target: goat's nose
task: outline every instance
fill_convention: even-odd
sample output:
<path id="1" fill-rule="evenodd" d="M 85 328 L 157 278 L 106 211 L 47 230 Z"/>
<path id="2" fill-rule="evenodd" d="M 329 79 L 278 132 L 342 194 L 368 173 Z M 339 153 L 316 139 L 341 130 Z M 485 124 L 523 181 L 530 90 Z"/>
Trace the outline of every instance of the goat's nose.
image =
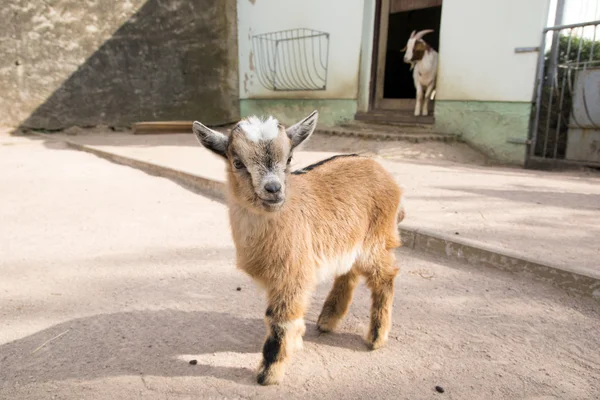
<path id="1" fill-rule="evenodd" d="M 267 182 L 269 183 L 265 184 L 264 189 L 268 192 L 273 194 L 278 193 L 281 189 L 281 184 L 278 182 Z"/>

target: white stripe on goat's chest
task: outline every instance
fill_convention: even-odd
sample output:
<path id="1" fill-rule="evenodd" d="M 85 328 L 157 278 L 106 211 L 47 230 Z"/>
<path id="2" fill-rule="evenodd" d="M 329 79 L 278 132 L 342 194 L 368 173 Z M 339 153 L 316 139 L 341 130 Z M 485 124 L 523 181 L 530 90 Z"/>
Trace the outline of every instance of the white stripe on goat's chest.
<path id="1" fill-rule="evenodd" d="M 360 252 L 360 248 L 353 248 L 350 252 L 341 254 L 331 257 L 316 256 L 315 260 L 317 264 L 316 273 L 318 282 L 322 282 L 331 278 L 345 274 L 349 272 L 358 257 Z"/>

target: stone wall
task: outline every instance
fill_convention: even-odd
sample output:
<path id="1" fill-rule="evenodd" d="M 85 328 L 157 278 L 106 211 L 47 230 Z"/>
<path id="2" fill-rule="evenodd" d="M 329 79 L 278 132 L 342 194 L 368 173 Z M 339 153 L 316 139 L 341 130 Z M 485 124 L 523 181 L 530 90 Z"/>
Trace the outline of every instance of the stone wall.
<path id="1" fill-rule="evenodd" d="M 74 125 L 83 126 L 100 125 L 127 126 L 139 121 L 200 119 L 208 124 L 223 124 L 239 118 L 236 0 L 16 0 L 3 2 L 0 13 L 0 51 L 0 125 L 52 129 L 58 129 Z"/>

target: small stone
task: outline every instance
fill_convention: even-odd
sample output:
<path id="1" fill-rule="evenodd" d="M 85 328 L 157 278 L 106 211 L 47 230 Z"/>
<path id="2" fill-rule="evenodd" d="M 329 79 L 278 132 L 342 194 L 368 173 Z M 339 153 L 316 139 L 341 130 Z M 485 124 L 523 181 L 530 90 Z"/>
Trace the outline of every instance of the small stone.
<path id="1" fill-rule="evenodd" d="M 237 287 L 236 289 L 237 291 L 241 291 L 242 290 L 241 287 Z"/>
<path id="2" fill-rule="evenodd" d="M 459 235 L 459 232 L 455 232 L 455 235 Z"/>
<path id="3" fill-rule="evenodd" d="M 191 360 L 189 362 L 190 365 L 197 365 L 197 360 L 195 359 Z"/>
<path id="4" fill-rule="evenodd" d="M 440 386 L 436 386 L 435 389 L 438 393 L 443 393 L 445 392 L 444 388 Z"/>

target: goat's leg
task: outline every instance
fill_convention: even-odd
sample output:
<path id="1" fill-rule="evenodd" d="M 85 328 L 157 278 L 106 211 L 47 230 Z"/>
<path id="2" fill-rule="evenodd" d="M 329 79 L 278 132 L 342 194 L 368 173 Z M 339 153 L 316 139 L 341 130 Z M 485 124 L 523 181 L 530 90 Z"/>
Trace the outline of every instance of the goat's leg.
<path id="1" fill-rule="evenodd" d="M 317 324 L 318 329 L 322 332 L 329 332 L 335 329 L 336 325 L 340 322 L 347 312 L 352 299 L 353 292 L 359 281 L 359 276 L 353 269 L 351 271 L 336 278 L 333 287 L 328 296 L 324 304 L 320 315 Z"/>
<path id="2" fill-rule="evenodd" d="M 380 257 L 379 262 L 374 265 L 375 268 L 372 273 L 367 276 L 367 286 L 371 289 L 372 295 L 371 317 L 370 326 L 367 338 L 367 343 L 372 350 L 382 347 L 387 342 L 388 336 L 391 326 L 393 298 L 394 292 L 394 280 L 399 270 L 394 264 L 395 259 L 392 252 L 389 251 Z"/>
<path id="3" fill-rule="evenodd" d="M 305 332 L 304 316 L 308 292 L 304 292 L 298 287 L 280 289 L 271 293 L 265 319 L 268 335 L 263 347 L 263 357 L 258 371 L 257 382 L 262 385 L 279 384 L 285 372 L 285 365 L 293 351 L 302 347 L 302 337 Z"/>
<path id="4" fill-rule="evenodd" d="M 414 115 L 418 117 L 421 113 L 421 107 L 423 95 L 423 87 L 419 82 L 415 82 L 416 90 L 416 99 Z"/>
<path id="5" fill-rule="evenodd" d="M 425 93 L 424 100 L 423 111 L 422 115 L 424 116 L 428 116 L 428 108 L 431 95 L 435 87 L 433 83 L 431 83 L 427 88 Z"/>

